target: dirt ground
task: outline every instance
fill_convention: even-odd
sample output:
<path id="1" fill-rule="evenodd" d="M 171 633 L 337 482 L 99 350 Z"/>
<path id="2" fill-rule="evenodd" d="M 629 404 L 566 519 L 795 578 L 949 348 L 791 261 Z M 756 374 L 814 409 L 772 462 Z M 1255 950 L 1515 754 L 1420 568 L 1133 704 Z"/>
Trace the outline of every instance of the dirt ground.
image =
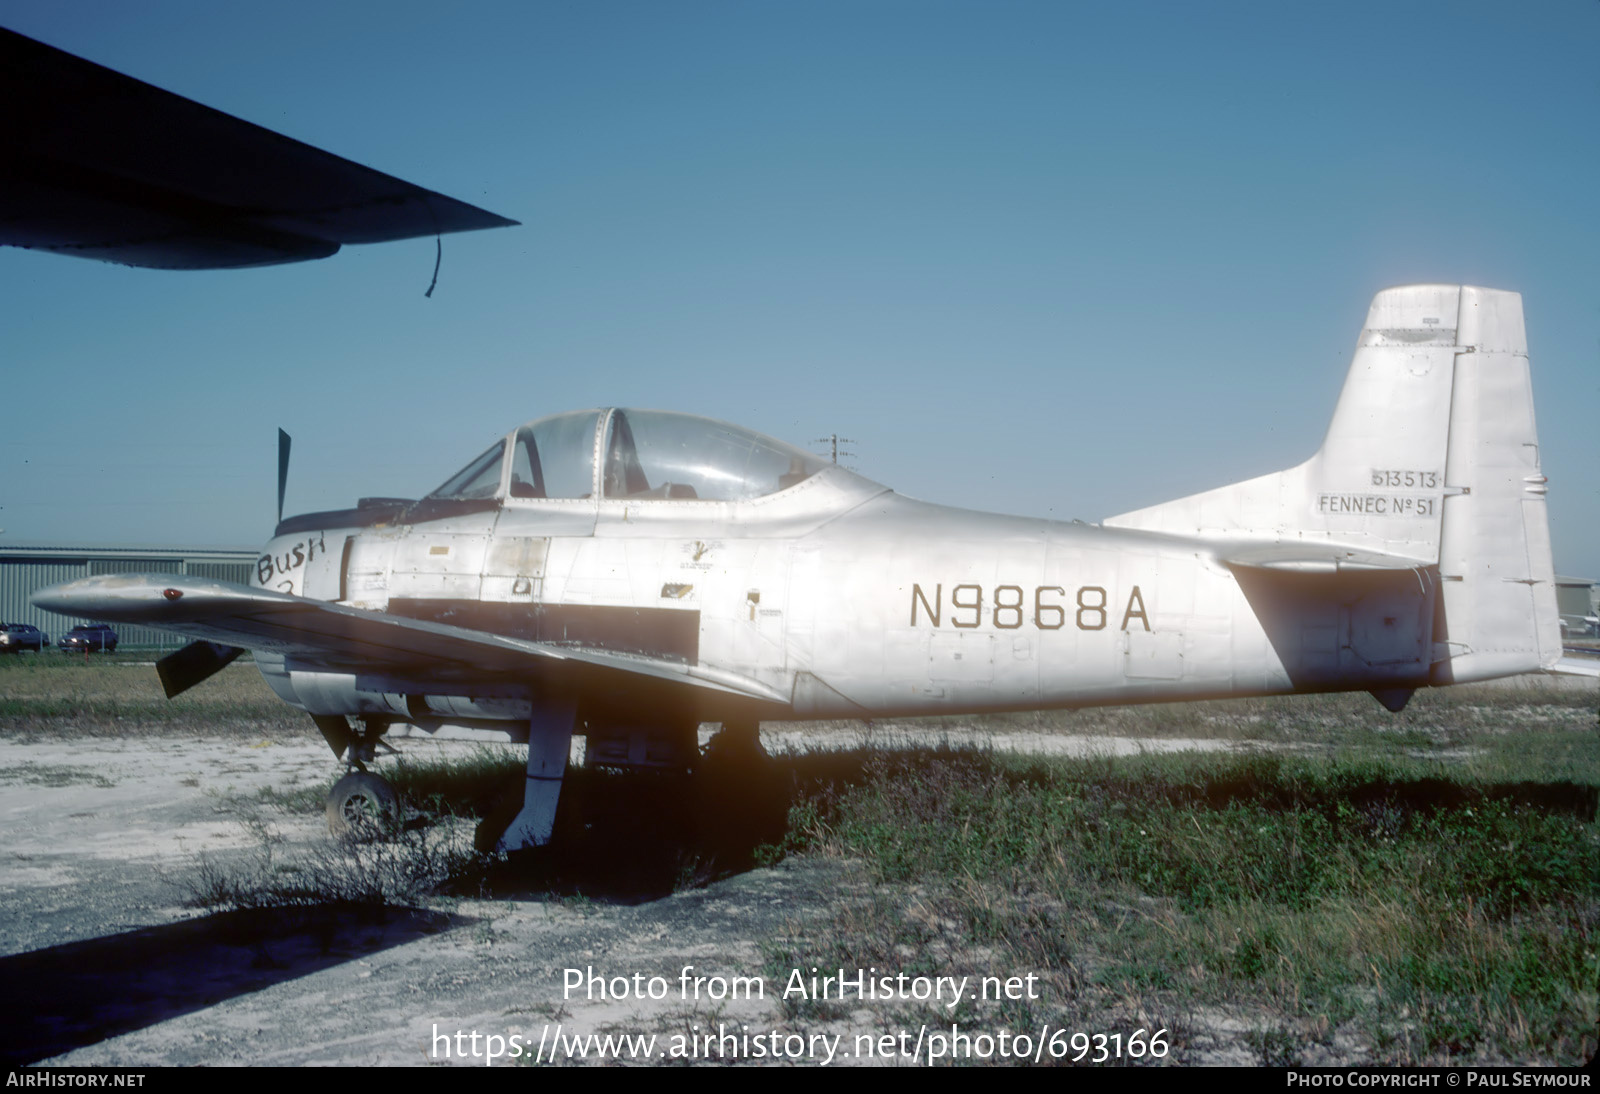
<path id="1" fill-rule="evenodd" d="M 434 1064 L 532 1062 L 590 1063 L 737 1060 L 759 1063 L 905 1063 L 918 1027 L 888 1050 L 880 1039 L 901 1037 L 884 1009 L 840 1013 L 831 1033 L 792 1032 L 778 998 L 789 970 L 765 969 L 759 943 L 835 903 L 842 888 L 863 884 L 848 864 L 797 858 L 640 903 L 533 892 L 494 899 L 456 899 L 363 915 L 324 908 L 258 909 L 207 914 L 188 905 L 213 873 L 258 859 L 267 843 L 281 860 L 328 845 L 321 815 L 263 804 L 261 791 L 326 786 L 337 772 L 321 740 L 240 742 L 177 735 L 169 737 L 0 740 L 0 1054 L 6 1062 L 75 1065 L 311 1064 Z M 1016 733 L 995 746 L 1070 752 L 1187 747 L 1199 742 L 1140 742 Z M 813 729 L 767 741 L 773 750 L 824 745 L 826 732 Z M 414 757 L 460 745 L 405 739 L 399 746 Z M 590 1035 L 655 1035 L 654 1042 L 596 1043 Z M 838 746 L 861 744 L 859 732 L 835 731 Z"/>
<path id="2" fill-rule="evenodd" d="M 773 954 L 854 898 L 871 897 L 865 870 L 833 858 L 801 856 L 700 885 L 693 876 L 644 894 L 599 896 L 582 886 L 495 882 L 493 899 L 477 891 L 381 910 L 319 905 L 210 912 L 195 900 L 241 870 L 263 876 L 335 848 L 320 812 L 281 804 L 286 793 L 319 800 L 339 768 L 315 733 L 231 725 L 227 736 L 138 726 L 121 736 L 105 715 L 87 725 L 51 716 L 0 739 L 0 1060 L 10 1065 L 422 1065 L 672 1063 L 923 1065 L 938 1046 L 941 999 L 899 1006 L 857 1001 L 808 1010 L 802 1022 L 782 996 L 794 973 Z M 959 742 L 1004 750 L 1074 754 L 1236 747 L 1227 740 L 1073 735 L 1004 725 L 985 731 L 824 724 L 762 727 L 769 752 Z M 1187 1062 L 1257 1064 L 1248 1015 L 1191 1015 L 1184 1055 Z M 409 737 L 395 742 L 406 757 L 422 760 L 479 746 Z M 1012 1030 L 1042 1057 L 1069 1030 Z M 1336 1039 L 1324 1064 L 1360 1064 L 1364 1050 Z M 470 846 L 470 830 L 440 826 L 443 845 Z M 980 991 L 979 984 L 910 984 L 907 990 Z M 1595 681 L 1573 679 L 1549 685 L 1593 691 Z M 1030 970 L 994 969 L 1001 979 Z"/>

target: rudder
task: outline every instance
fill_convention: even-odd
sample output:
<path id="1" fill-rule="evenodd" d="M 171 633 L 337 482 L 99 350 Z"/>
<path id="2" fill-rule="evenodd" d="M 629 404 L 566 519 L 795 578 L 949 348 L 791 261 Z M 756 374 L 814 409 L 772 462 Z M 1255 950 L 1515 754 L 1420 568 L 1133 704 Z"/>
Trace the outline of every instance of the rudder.
<path id="1" fill-rule="evenodd" d="M 1521 295 L 1469 286 L 1461 288 L 1460 352 L 1455 365 L 1440 559 L 1442 610 L 1435 632 L 1436 650 L 1431 682 L 1438 684 L 1485 679 L 1551 667 L 1560 659 L 1561 650 L 1546 502 L 1546 478 L 1541 472 Z"/>

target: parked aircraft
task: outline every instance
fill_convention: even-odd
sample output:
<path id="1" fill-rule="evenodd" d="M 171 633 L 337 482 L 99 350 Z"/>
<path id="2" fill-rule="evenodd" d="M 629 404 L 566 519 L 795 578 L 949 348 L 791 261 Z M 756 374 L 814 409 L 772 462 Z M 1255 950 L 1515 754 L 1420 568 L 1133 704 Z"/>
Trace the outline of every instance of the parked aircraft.
<path id="1" fill-rule="evenodd" d="M 1520 295 L 1470 286 L 1418 285 L 1385 290 L 1374 298 L 1323 446 L 1300 466 L 1090 524 L 981 513 L 914 500 L 783 442 L 710 419 L 663 411 L 604 409 L 557 414 L 511 430 L 421 500 L 365 499 L 354 508 L 281 519 L 247 586 L 174 575 L 98 576 L 37 592 L 35 604 L 64 614 L 164 628 L 199 640 L 160 665 L 169 695 L 196 684 L 247 647 L 273 690 L 310 716 L 351 770 L 329 800 L 333 820 L 394 799 L 387 785 L 364 769 L 380 737 L 395 725 L 509 728 L 530 745 L 523 808 L 497 841 L 506 850 L 548 841 L 573 734 L 586 734 L 588 755 L 605 764 L 678 766 L 694 762 L 698 724 L 719 721 L 730 738 L 752 744 L 761 720 L 984 712 L 1363 689 L 1397 712 L 1415 690 L 1551 668 L 1562 655 Z"/>

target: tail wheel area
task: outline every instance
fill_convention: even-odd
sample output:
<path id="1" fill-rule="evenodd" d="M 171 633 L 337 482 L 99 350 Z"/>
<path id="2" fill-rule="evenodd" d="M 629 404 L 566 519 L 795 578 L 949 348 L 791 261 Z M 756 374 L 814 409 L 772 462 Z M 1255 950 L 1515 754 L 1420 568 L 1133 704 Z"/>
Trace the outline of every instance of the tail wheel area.
<path id="1" fill-rule="evenodd" d="M 398 829 L 401 819 L 401 810 L 399 797 L 392 785 L 385 779 L 369 772 L 360 771 L 347 774 L 335 783 L 327 798 L 326 813 L 329 829 L 334 836 L 344 838 L 370 839 L 391 833 Z"/>

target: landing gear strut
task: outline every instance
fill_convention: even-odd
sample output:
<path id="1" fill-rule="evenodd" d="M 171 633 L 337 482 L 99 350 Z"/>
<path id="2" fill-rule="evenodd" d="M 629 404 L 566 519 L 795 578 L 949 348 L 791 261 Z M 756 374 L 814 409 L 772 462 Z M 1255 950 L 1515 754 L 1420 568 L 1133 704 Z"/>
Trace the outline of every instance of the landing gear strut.
<path id="1" fill-rule="evenodd" d="M 500 817 L 486 818 L 479 828 L 475 841 L 480 850 L 512 852 L 543 846 L 550 841 L 576 720 L 576 702 L 569 700 L 555 700 L 536 705 L 529 724 L 528 757 L 521 809 L 498 833 Z"/>

